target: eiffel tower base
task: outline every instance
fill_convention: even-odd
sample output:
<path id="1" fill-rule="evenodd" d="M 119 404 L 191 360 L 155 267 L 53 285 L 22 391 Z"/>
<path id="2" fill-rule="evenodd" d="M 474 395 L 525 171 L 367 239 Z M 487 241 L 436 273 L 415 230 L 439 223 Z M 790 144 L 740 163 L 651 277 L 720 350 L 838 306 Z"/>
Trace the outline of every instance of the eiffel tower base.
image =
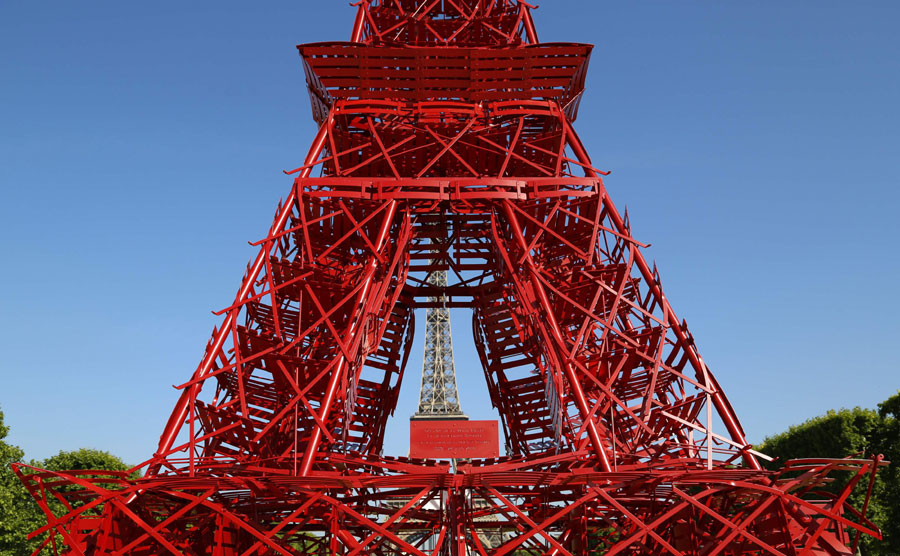
<path id="1" fill-rule="evenodd" d="M 70 546 L 63 554 L 205 554 L 223 556 L 258 554 L 438 554 L 442 555 L 563 554 L 691 555 L 710 554 L 852 554 L 845 546 L 854 544 L 859 531 L 875 535 L 870 526 L 858 526 L 859 514 L 844 503 L 851 488 L 874 472 L 876 460 L 791 461 L 780 473 L 735 469 L 647 469 L 636 466 L 609 473 L 595 472 L 570 455 L 532 464 L 510 462 L 484 467 L 462 465 L 454 475 L 446 467 L 414 461 L 334 459 L 332 466 L 392 468 L 392 475 L 323 473 L 304 478 L 222 469 L 194 476 L 129 480 L 121 473 L 78 472 L 56 473 L 20 468 L 16 469 L 42 506 L 60 508 L 51 513 L 57 540 Z M 835 472 L 852 472 L 852 480 L 838 494 L 821 494 Z M 83 504 L 80 510 L 67 513 L 57 500 Z M 544 470 L 561 463 L 569 470 L 548 472 Z M 89 508 L 103 504 L 103 511 L 94 516 Z M 46 545 L 50 548 L 54 535 L 48 535 Z"/>

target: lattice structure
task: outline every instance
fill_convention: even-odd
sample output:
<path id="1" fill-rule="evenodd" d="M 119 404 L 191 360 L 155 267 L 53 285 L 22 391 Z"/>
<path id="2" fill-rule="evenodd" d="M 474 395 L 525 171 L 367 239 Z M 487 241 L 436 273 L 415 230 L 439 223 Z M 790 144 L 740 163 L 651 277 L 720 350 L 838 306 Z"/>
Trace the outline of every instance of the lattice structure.
<path id="1" fill-rule="evenodd" d="M 591 48 L 584 44 L 538 43 L 528 3 L 510 0 L 362 0 L 350 42 L 300 46 L 319 132 L 245 275 L 236 299 L 224 309 L 198 369 L 186 383 L 143 479 L 129 480 L 125 474 L 78 471 L 63 473 L 15 468 L 48 515 L 44 547 L 71 554 L 184 554 L 188 555 L 329 554 L 635 555 L 850 554 L 860 533 L 877 535 L 874 525 L 845 503 L 851 487 L 870 485 L 879 460 L 796 460 L 777 473 L 763 471 L 721 387 L 703 361 L 684 322 L 677 317 L 651 268 L 573 129 Z M 395 408 L 412 335 L 411 312 L 438 299 L 448 307 L 471 307 L 475 338 L 491 397 L 507 438 L 505 458 L 468 461 L 451 474 L 448 462 L 382 456 L 386 420 Z M 447 285 L 429 282 L 424 275 L 446 270 Z M 826 489 L 836 470 L 846 486 Z M 499 546 L 484 546 L 488 534 L 504 540 Z"/>
<path id="2" fill-rule="evenodd" d="M 461 409 L 456 378 L 449 310 L 446 306 L 446 296 L 429 297 L 429 301 L 436 305 L 426 310 L 426 335 L 422 377 L 418 408 L 413 419 L 463 419 L 467 418 Z M 435 270 L 430 273 L 426 281 L 428 285 L 438 290 L 442 290 L 448 286 L 447 270 Z M 440 261 L 432 261 L 433 266 L 441 267 Z"/>

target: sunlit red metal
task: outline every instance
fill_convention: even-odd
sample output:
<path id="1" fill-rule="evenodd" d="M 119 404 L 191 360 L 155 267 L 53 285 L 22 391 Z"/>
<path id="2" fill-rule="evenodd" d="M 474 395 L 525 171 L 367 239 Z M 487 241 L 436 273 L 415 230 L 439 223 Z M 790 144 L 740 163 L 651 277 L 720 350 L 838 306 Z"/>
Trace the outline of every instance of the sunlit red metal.
<path id="1" fill-rule="evenodd" d="M 572 127 L 582 95 L 591 45 L 538 42 L 528 3 L 510 0 L 364 0 L 359 3 L 351 42 L 299 46 L 319 131 L 277 214 L 220 326 L 215 329 L 199 367 L 185 385 L 144 478 L 132 481 L 125 473 L 49 472 L 19 466 L 16 470 L 48 515 L 44 546 L 66 554 L 337 554 L 626 555 L 851 554 L 861 534 L 878 535 L 873 524 L 845 502 L 852 487 L 870 481 L 880 460 L 796 460 L 777 473 L 763 471 L 725 395 L 698 353 L 692 337 L 663 294 L 656 269 L 650 267 Z M 472 308 L 474 337 L 506 443 L 504 457 L 460 461 L 454 471 L 447 461 L 383 456 L 385 425 L 396 405 L 412 338 L 414 310 L 443 294 L 451 306 Z M 833 470 L 850 478 L 837 496 L 821 490 Z M 434 270 L 447 270 L 452 282 L 440 292 L 426 280 Z"/>
<path id="2" fill-rule="evenodd" d="M 410 449 L 409 453 L 411 458 L 450 459 L 496 458 L 500 457 L 498 422 L 494 420 L 471 420 L 432 418 L 414 419 L 410 421 Z"/>

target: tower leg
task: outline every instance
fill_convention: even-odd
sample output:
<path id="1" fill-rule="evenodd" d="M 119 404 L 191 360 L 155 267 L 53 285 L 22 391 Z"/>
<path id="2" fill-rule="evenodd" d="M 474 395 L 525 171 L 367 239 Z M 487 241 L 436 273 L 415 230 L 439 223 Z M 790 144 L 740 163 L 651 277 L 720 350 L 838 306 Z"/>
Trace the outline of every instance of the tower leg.
<path id="1" fill-rule="evenodd" d="M 156 454 L 156 458 L 165 458 L 171 449 L 188 415 L 190 405 L 197 397 L 202 387 L 202 378 L 208 374 L 215 363 L 218 355 L 229 336 L 241 310 L 241 304 L 247 300 L 253 287 L 253 282 L 262 270 L 274 244 L 267 242 L 260 250 L 256 258 L 251 265 L 237 294 L 232 308 L 210 341 L 206 354 L 192 377 L 193 384 L 182 392 L 160 438 Z M 311 174 L 312 166 L 322 153 L 328 133 L 328 129 L 333 123 L 333 118 L 330 118 L 320 126 L 307 154 L 300 177 L 307 177 Z M 283 230 L 291 214 L 291 207 L 296 201 L 296 188 L 292 188 L 290 193 L 270 230 L 270 236 Z M 158 461 L 148 466 L 147 475 L 152 476 L 160 469 L 162 462 Z"/>
<path id="2" fill-rule="evenodd" d="M 580 382 L 565 350 L 565 343 L 552 307 L 549 302 L 537 268 L 531 256 L 529 247 L 525 243 L 523 233 L 509 201 L 505 201 L 503 205 L 505 220 L 500 222 L 511 227 L 517 249 L 509 249 L 502 238 L 495 237 L 499 248 L 510 253 L 520 253 L 525 263 L 525 271 L 517 270 L 509 258 L 505 258 L 508 272 L 524 274 L 524 280 L 515 280 L 512 284 L 518 291 L 520 299 L 534 299 L 540 310 L 538 314 L 541 319 L 545 319 L 543 328 L 548 336 L 546 344 L 547 353 L 556 366 L 555 371 L 564 373 L 570 390 L 587 430 L 593 450 L 598 458 L 601 470 L 608 472 L 612 471 L 610 460 Z"/>
<path id="3" fill-rule="evenodd" d="M 376 272 L 385 258 L 381 254 L 387 243 L 388 235 L 396 213 L 396 201 L 390 201 L 386 208 L 375 243 L 375 251 L 366 264 L 366 269 L 363 275 L 362 287 L 358 294 L 356 301 L 357 313 L 352 320 L 344 336 L 344 342 L 353 344 L 355 335 L 361 330 L 362 318 L 366 316 L 362 310 L 366 305 L 372 303 L 370 297 L 374 290 L 373 285 Z M 328 383 L 325 396 L 322 402 L 318 421 L 326 422 L 330 415 L 335 394 L 349 363 L 347 355 L 342 352 L 336 367 Z M 302 477 L 308 475 L 312 467 L 322 436 L 322 426 L 317 426 L 313 431 L 302 460 L 299 473 Z"/>
<path id="4" fill-rule="evenodd" d="M 667 320 L 676 336 L 683 345 L 699 382 L 705 384 L 713 390 L 712 400 L 729 433 L 734 441 L 741 446 L 748 446 L 744 432 L 738 421 L 733 409 L 727 399 L 722 395 L 722 391 L 712 374 L 707 371 L 693 344 L 682 327 L 679 320 L 645 259 L 639 250 L 635 250 L 634 262 L 654 295 L 661 301 Z M 592 166 L 591 160 L 570 122 L 566 120 L 565 125 L 569 145 L 584 168 L 586 177 L 598 177 Z M 603 195 L 603 205 L 616 229 L 621 234 L 631 235 L 624 220 L 608 197 Z M 757 459 L 752 453 L 745 451 L 743 457 L 748 466 L 756 470 L 763 469 Z"/>

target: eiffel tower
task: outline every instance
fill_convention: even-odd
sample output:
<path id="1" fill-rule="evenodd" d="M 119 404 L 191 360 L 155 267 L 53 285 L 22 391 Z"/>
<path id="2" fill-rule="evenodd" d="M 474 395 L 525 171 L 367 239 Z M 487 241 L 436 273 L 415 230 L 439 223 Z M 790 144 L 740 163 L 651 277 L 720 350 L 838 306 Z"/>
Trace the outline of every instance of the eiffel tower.
<path id="1" fill-rule="evenodd" d="M 573 126 L 584 91 L 591 44 L 541 42 L 526 0 L 359 0 L 349 41 L 299 45 L 318 132 L 263 237 L 233 300 L 226 302 L 199 364 L 187 379 L 141 479 L 124 472 L 40 470 L 20 463 L 13 468 L 48 517 L 40 549 L 67 555 L 199 556 L 326 555 L 506 556 L 511 555 L 833 556 L 854 554 L 861 534 L 880 534 L 864 512 L 847 503 L 852 489 L 872 486 L 879 459 L 793 460 L 778 471 L 764 469 L 723 389 L 663 289 L 657 269 L 647 259 Z M 441 459 L 383 454 L 386 423 L 395 410 L 410 348 L 415 308 L 472 308 L 475 347 L 507 442 L 504 456 L 473 458 L 455 468 Z M 422 412 L 461 412 L 440 330 L 447 320 L 436 317 L 431 376 Z M 416 277 L 450 268 L 429 282 Z M 494 533 L 502 542 L 488 546 L 481 540 Z M 415 539 L 433 539 L 427 552 Z"/>
<path id="2" fill-rule="evenodd" d="M 414 420 L 427 419 L 444 419 L 463 420 L 468 418 L 461 410 L 456 377 L 450 322 L 450 313 L 446 305 L 446 295 L 442 294 L 428 298 L 430 302 L 437 305 L 426 310 L 426 333 L 423 366 L 418 409 L 410 419 Z M 448 286 L 447 270 L 434 270 L 428 278 L 427 283 L 441 290 Z"/>

